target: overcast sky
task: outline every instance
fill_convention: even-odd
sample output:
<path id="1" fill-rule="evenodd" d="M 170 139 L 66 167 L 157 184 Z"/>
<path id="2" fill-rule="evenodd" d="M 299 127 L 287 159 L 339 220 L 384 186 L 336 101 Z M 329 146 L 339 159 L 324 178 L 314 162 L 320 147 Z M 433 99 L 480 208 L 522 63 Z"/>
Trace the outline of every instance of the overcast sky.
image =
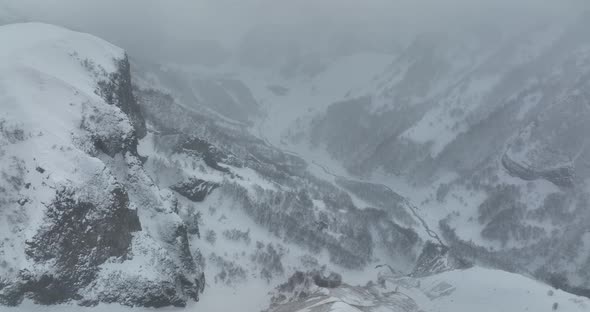
<path id="1" fill-rule="evenodd" d="M 256 25 L 288 26 L 317 34 L 327 29 L 341 29 L 354 28 L 369 35 L 379 36 L 380 40 L 413 35 L 417 32 L 465 27 L 471 23 L 484 21 L 509 25 L 514 23 L 529 22 L 552 16 L 562 16 L 581 10 L 588 5 L 586 0 L 0 0 L 0 5 L 14 9 L 28 19 L 58 24 L 95 34 L 135 52 L 162 49 L 163 45 L 183 46 L 172 42 L 199 40 L 216 40 L 229 47 L 234 46 L 246 32 Z"/>

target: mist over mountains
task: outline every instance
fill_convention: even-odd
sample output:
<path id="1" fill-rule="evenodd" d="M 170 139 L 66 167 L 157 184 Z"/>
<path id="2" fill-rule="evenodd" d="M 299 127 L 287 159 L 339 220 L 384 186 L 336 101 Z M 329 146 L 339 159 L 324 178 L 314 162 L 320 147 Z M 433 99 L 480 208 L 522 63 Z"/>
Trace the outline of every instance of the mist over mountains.
<path id="1" fill-rule="evenodd" d="M 528 25 L 554 19 L 567 22 L 589 6 L 583 1 L 570 0 L 561 2 L 524 0 L 510 1 L 483 1 L 451 0 L 439 1 L 379 0 L 359 1 L 355 0 L 293 1 L 246 0 L 196 1 L 177 0 L 165 2 L 155 0 L 145 1 L 134 0 L 122 2 L 111 0 L 101 1 L 85 0 L 81 1 L 69 0 L 46 1 L 26 0 L 2 0 L 3 11 L 7 11 L 13 20 L 29 20 L 58 24 L 77 30 L 95 34 L 128 50 L 137 58 L 150 59 L 157 62 L 185 62 L 188 55 L 194 54 L 192 62 L 208 62 L 204 58 L 215 57 L 199 51 L 212 49 L 206 42 L 224 47 L 230 55 L 239 55 L 239 47 L 250 34 L 258 29 L 275 32 L 274 40 L 291 39 L 290 43 L 307 53 L 325 49 L 338 50 L 338 40 L 348 40 L 356 36 L 366 43 L 348 43 L 365 51 L 373 51 L 411 42 L 416 35 L 427 32 L 454 32 L 480 25 L 492 26 L 513 33 L 519 32 Z M 260 52 L 268 51 L 268 46 L 258 46 Z"/>
<path id="2" fill-rule="evenodd" d="M 384 1 L 271 1 L 265 0 L 179 1 L 0 1 L 0 118 L 0 310 L 14 311 L 141 311 L 154 308 L 167 310 L 292 312 L 299 311 L 585 311 L 590 309 L 590 188 L 590 127 L 590 14 L 585 1 Z"/>

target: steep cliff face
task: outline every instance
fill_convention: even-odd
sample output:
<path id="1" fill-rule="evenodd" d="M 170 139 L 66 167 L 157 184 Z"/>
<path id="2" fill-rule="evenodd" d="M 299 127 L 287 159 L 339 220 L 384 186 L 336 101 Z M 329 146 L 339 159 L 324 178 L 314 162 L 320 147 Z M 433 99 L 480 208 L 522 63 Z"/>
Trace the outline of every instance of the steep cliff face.
<path id="1" fill-rule="evenodd" d="M 133 306 L 151 306 L 184 305 L 189 300 L 198 300 L 199 293 L 203 291 L 204 279 L 198 253 L 188 245 L 186 224 L 171 209 L 175 197 L 170 193 L 160 191 L 145 174 L 137 152 L 138 137 L 145 136 L 145 122 L 132 93 L 129 63 L 123 51 L 97 38 L 44 24 L 15 24 L 0 27 L 0 41 L 6 43 L 0 54 L 0 130 L 0 242 L 0 305 L 16 305 L 26 298 L 40 304 L 54 304 L 73 300 L 83 305 L 93 305 L 103 302 L 115 302 Z"/>
<path id="2" fill-rule="evenodd" d="M 131 71 L 128 56 L 125 54 L 124 58 L 116 61 L 116 71 L 107 75 L 104 80 L 99 81 L 97 92 L 108 104 L 115 105 L 118 107 L 127 115 L 135 129 L 135 133 L 138 140 L 142 138 L 146 135 L 146 127 L 142 112 L 134 96 L 131 78 Z"/>
<path id="3" fill-rule="evenodd" d="M 105 190 L 106 201 L 98 208 L 93 202 L 87 202 L 78 198 L 75 190 L 62 189 L 57 191 L 54 200 L 47 206 L 42 226 L 33 237 L 26 241 L 25 253 L 28 259 L 40 266 L 44 266 L 51 269 L 32 272 L 26 268 L 19 272 L 15 282 L 11 282 L 2 293 L 3 304 L 16 305 L 26 296 L 41 304 L 53 304 L 83 298 L 78 293 L 81 287 L 86 287 L 96 278 L 100 270 L 99 266 L 111 258 L 124 259 L 129 256 L 133 232 L 141 231 L 137 211 L 129 209 L 129 200 L 127 194 L 119 187 L 115 186 L 111 191 Z"/>

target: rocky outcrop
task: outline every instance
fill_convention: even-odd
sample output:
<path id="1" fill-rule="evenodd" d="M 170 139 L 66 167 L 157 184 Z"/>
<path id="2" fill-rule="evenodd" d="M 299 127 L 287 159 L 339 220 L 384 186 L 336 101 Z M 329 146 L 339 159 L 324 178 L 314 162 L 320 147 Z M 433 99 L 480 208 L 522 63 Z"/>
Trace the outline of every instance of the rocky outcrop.
<path id="1" fill-rule="evenodd" d="M 219 184 L 212 182 L 207 181 L 196 178 L 191 178 L 188 180 L 169 187 L 173 190 L 177 192 L 181 195 L 195 202 L 202 202 L 205 198 L 208 195 L 215 189 L 220 186 Z"/>
<path id="2" fill-rule="evenodd" d="M 116 72 L 110 73 L 104 80 L 100 80 L 96 91 L 107 103 L 118 107 L 127 115 L 135 129 L 136 138 L 141 139 L 146 135 L 146 126 L 142 111 L 134 96 L 132 87 L 130 63 L 127 54 L 121 60 L 115 60 L 117 68 Z"/>
<path id="3" fill-rule="evenodd" d="M 17 91 L 32 97 L 15 96 L 10 102 L 0 101 L 0 108 L 10 119 L 0 119 L 0 290 L 0 305 L 17 305 L 25 299 L 41 304 L 69 303 L 89 306 L 104 303 L 117 303 L 132 306 L 184 306 L 191 300 L 197 301 L 204 288 L 203 262 L 198 248 L 191 246 L 192 238 L 183 219 L 172 209 L 175 196 L 170 190 L 158 188 L 146 174 L 137 150 L 138 138 L 145 135 L 145 120 L 132 91 L 129 61 L 122 50 L 95 37 L 44 24 L 31 23 L 0 27 L 0 40 L 12 42 L 2 52 L 7 61 L 20 60 L 0 69 L 0 77 L 10 76 L 20 85 Z M 61 60 L 58 66 L 44 66 L 49 62 L 37 61 L 45 52 Z M 0 88 L 14 90 L 7 80 L 0 79 Z M 193 228 L 198 234 L 198 223 Z"/>
<path id="4" fill-rule="evenodd" d="M 448 247 L 439 245 L 430 241 L 425 244 L 413 270 L 410 276 L 417 277 L 422 277 L 429 276 L 451 270 L 458 269 L 465 269 L 474 265 L 467 260 L 460 258 L 459 255 L 454 255 Z"/>
<path id="5" fill-rule="evenodd" d="M 337 274 L 330 275 L 334 278 L 328 282 L 319 276 L 324 272 L 295 272 L 285 283 L 277 287 L 272 293 L 271 303 L 266 312 L 292 312 L 315 311 L 364 311 L 368 312 L 389 311 L 400 311 L 415 312 L 422 311 L 412 297 L 399 290 L 400 285 L 390 280 L 383 279 L 381 284 L 370 281 L 364 286 L 352 286 L 342 282 Z M 415 280 L 411 281 L 417 284 Z"/>
<path id="6" fill-rule="evenodd" d="M 27 246 L 26 252 L 29 258 L 46 269 L 38 271 L 21 271 L 18 280 L 0 295 L 0 303 L 12 305 L 17 304 L 26 296 L 38 303 L 45 304 L 53 304 L 80 298 L 78 291 L 95 279 L 100 265 L 110 258 L 125 259 L 131 245 L 132 233 L 142 229 L 135 210 L 129 209 L 129 200 L 125 191 L 119 185 L 107 194 L 103 206 L 77 199 L 75 190 L 63 189 L 57 192 L 54 200 L 46 209 L 44 224 L 33 238 L 26 242 Z"/>
<path id="7" fill-rule="evenodd" d="M 220 163 L 227 162 L 231 161 L 230 156 L 228 156 L 212 144 L 200 138 L 196 137 L 191 137 L 193 138 L 188 138 L 178 147 L 177 152 L 190 152 L 203 159 L 206 164 L 210 167 L 214 169 L 222 172 L 229 173 L 229 169 L 226 168 L 219 165 Z"/>
<path id="8" fill-rule="evenodd" d="M 510 175 L 514 176 L 527 181 L 531 181 L 540 179 L 544 179 L 560 187 L 570 188 L 575 185 L 575 179 L 574 168 L 571 166 L 566 166 L 550 169 L 536 169 L 519 163 L 513 160 L 506 154 L 504 154 L 501 160 L 503 166 Z"/>
<path id="9" fill-rule="evenodd" d="M 326 288 L 335 288 L 339 287 L 342 283 L 342 276 L 339 274 L 332 272 L 328 275 L 326 277 L 323 273 L 319 272 L 314 272 L 313 275 L 313 280 L 316 286 Z"/>

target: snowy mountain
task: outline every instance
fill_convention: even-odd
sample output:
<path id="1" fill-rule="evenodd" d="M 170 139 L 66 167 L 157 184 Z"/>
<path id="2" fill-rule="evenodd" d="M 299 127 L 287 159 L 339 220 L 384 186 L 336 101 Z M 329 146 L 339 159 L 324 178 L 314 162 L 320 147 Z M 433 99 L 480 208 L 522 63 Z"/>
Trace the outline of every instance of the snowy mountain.
<path id="1" fill-rule="evenodd" d="M 587 142 L 588 122 L 590 44 L 585 34 L 589 19 L 585 15 L 568 23 L 539 24 L 521 33 L 507 34 L 488 27 L 476 27 L 457 33 L 433 33 L 420 36 L 371 75 L 359 70 L 347 71 L 359 80 L 347 88 L 338 89 L 339 95 L 326 97 L 322 94 L 334 94 L 329 87 L 320 87 L 325 76 L 335 85 L 345 86 L 352 79 L 345 75 L 331 76 L 338 68 L 331 68 L 304 81 L 311 99 L 296 94 L 281 96 L 260 92 L 258 96 L 272 103 L 270 111 L 279 122 L 263 121 L 261 127 L 269 133 L 268 138 L 276 144 L 330 166 L 332 171 L 389 186 L 415 204 L 432 229 L 440 234 L 455 256 L 488 266 L 534 275 L 538 278 L 580 294 L 588 294 L 590 279 L 587 274 L 590 256 L 587 242 L 588 156 Z M 288 109 L 299 99 L 310 109 L 297 111 Z M 378 58 L 372 57 L 359 61 L 367 71 Z M 257 90 L 258 82 L 252 82 L 252 88 Z"/>
<path id="2" fill-rule="evenodd" d="M 79 304 L 118 303 L 134 306 L 183 306 L 189 298 L 196 301 L 205 286 L 205 275 L 212 290 L 218 288 L 220 292 L 243 287 L 248 283 L 261 283 L 268 289 L 279 280 L 303 267 L 326 270 L 326 264 L 342 272 L 358 272 L 376 261 L 392 260 L 400 270 L 411 271 L 429 237 L 414 215 L 408 202 L 392 192 L 380 196 L 392 196 L 396 202 L 367 201 L 348 190 L 358 187 L 352 181 L 336 184 L 319 179 L 306 171 L 305 160 L 276 149 L 248 132 L 247 124 L 234 121 L 209 107 L 191 105 L 178 89 L 172 89 L 174 96 L 154 88 L 149 77 L 159 74 L 157 81 L 165 81 L 166 76 L 149 71 L 149 66 L 136 74 L 136 87 L 131 86 L 130 65 L 123 51 L 97 38 L 42 24 L 16 24 L 3 27 L 1 36 L 12 48 L 3 50 L 2 171 L 2 279 L 0 295 L 3 305 L 18 305 L 25 298 L 41 305 L 73 301 Z M 208 94 L 224 94 L 240 89 L 240 83 L 224 85 L 212 93 L 207 89 L 192 89 Z M 243 98 L 236 97 L 233 103 L 243 105 Z M 266 305 L 266 298 L 253 303 Z M 200 103 L 208 103 L 220 98 L 214 97 Z M 265 297 L 266 291 L 258 291 L 258 296 Z M 374 187 L 367 184 L 365 193 Z"/>
<path id="3" fill-rule="evenodd" d="M 584 311 L 590 308 L 589 301 L 558 290 L 548 289 L 546 285 L 529 280 L 519 275 L 489 269 L 474 268 L 466 270 L 452 271 L 421 278 L 401 277 L 385 273 L 379 276 L 378 280 L 362 286 L 353 286 L 345 284 L 329 288 L 317 286 L 309 276 L 298 274 L 291 277 L 288 282 L 280 286 L 274 297 L 274 303 L 268 311 L 277 312 L 330 311 L 347 312 L 370 311 L 417 311 L 541 311 L 545 310 Z"/>
<path id="4" fill-rule="evenodd" d="M 567 28 L 544 26 L 522 35 L 529 40 L 502 37 L 494 44 L 478 39 L 495 33 L 486 28 L 452 38 L 425 35 L 400 52 L 349 52 L 321 60 L 321 66 L 306 71 L 309 60 L 287 60 L 296 69 L 286 75 L 281 58 L 273 68 L 231 64 L 215 67 L 156 65 L 127 56 L 123 50 L 95 37 L 44 24 L 15 24 L 0 27 L 0 41 L 11 43 L 0 50 L 0 310 L 16 311 L 51 310 L 136 311 L 151 307 L 185 307 L 199 311 L 466 311 L 589 310 L 588 288 L 586 235 L 585 134 L 588 47 L 581 37 L 584 21 Z"/>
<path id="5" fill-rule="evenodd" d="M 98 38 L 43 24 L 15 24 L 0 27 L 0 40 L 6 43 L 1 50 L 0 77 L 0 130 L 1 177 L 0 182 L 0 256 L 0 304 L 17 305 L 25 297 L 41 304 L 51 304 L 74 300 L 83 305 L 91 305 L 101 302 L 117 302 L 122 304 L 152 306 L 184 305 L 189 297 L 196 300 L 204 285 L 201 260 L 198 253 L 190 253 L 187 230 L 178 215 L 173 212 L 173 192 L 158 189 L 144 172 L 137 149 L 138 138 L 145 133 L 145 124 L 133 95 L 127 57 L 122 50 Z"/>

